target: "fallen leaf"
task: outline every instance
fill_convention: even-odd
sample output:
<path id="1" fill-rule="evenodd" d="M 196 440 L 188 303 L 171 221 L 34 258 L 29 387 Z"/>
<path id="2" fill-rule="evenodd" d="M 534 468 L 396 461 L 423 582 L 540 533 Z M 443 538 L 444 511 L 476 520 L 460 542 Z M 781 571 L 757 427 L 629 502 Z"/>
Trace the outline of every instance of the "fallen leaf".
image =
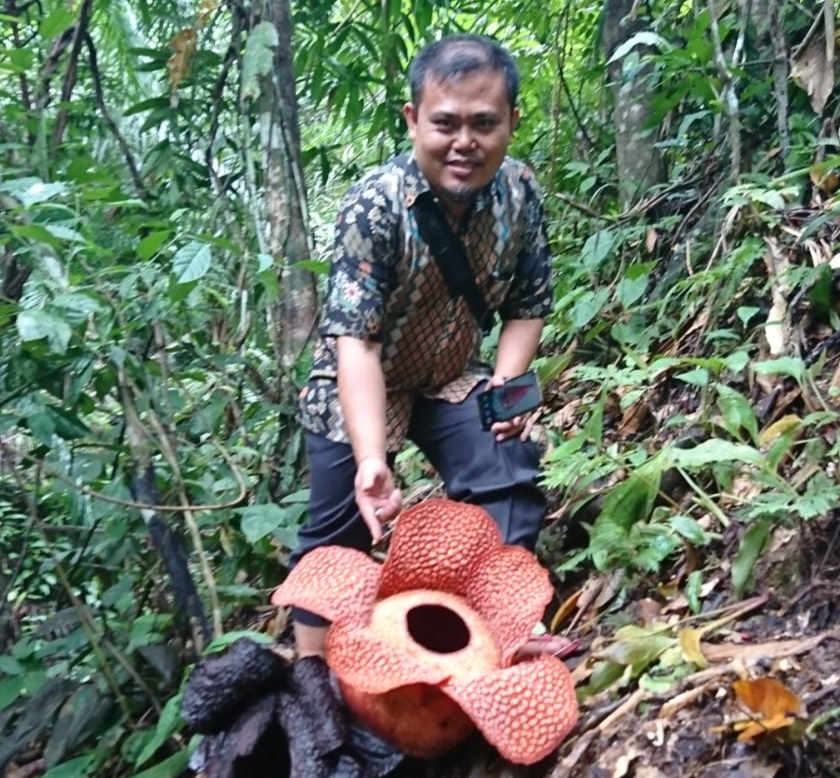
<path id="1" fill-rule="evenodd" d="M 761 678 L 739 680 L 733 683 L 732 687 L 738 699 L 753 712 L 760 714 L 767 720 L 776 720 L 791 715 L 800 715 L 802 711 L 802 703 L 798 696 L 786 686 L 772 677 L 759 677 Z"/>
<path id="2" fill-rule="evenodd" d="M 834 56 L 833 38 L 827 39 L 823 28 L 819 33 L 804 42 L 794 54 L 791 59 L 790 77 L 807 92 L 814 112 L 819 115 L 823 112 L 826 102 L 834 87 Z"/>
<path id="3" fill-rule="evenodd" d="M 696 629 L 686 628 L 680 630 L 677 635 L 683 658 L 703 669 L 708 666 L 708 662 L 702 650 L 700 642 L 701 632 Z"/>
<path id="4" fill-rule="evenodd" d="M 801 418 L 796 414 L 789 414 L 777 420 L 761 431 L 758 437 L 758 444 L 761 449 L 773 443 L 778 438 L 790 431 L 796 429 L 802 422 Z"/>
<path id="5" fill-rule="evenodd" d="M 830 631 L 804 639 L 793 640 L 772 641 L 760 644 L 743 644 L 723 643 L 719 644 L 701 643 L 701 649 L 709 662 L 713 663 L 731 660 L 738 660 L 746 666 L 765 660 L 772 660 L 806 653 L 819 645 L 825 639 L 838 636 L 837 632 Z"/>

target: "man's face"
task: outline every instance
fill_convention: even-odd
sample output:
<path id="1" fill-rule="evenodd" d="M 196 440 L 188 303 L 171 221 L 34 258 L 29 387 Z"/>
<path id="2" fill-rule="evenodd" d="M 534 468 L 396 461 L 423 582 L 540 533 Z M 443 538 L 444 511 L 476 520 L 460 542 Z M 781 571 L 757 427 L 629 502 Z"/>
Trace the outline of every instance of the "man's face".
<path id="1" fill-rule="evenodd" d="M 504 158 L 518 119 L 518 110 L 510 107 L 506 94 L 504 74 L 490 69 L 473 72 L 465 76 L 445 81 L 426 79 L 419 105 L 407 103 L 403 110 L 419 167 L 431 186 L 441 197 L 449 210 L 456 214 L 462 213 L 472 196 L 492 180 Z"/>

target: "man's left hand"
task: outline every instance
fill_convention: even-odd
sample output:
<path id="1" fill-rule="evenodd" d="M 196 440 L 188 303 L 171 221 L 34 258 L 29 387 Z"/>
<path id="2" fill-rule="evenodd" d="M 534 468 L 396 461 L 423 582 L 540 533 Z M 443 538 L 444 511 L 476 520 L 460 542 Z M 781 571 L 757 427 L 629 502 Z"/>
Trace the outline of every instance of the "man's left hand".
<path id="1" fill-rule="evenodd" d="M 501 442 L 508 439 L 518 436 L 522 442 L 528 440 L 535 420 L 535 414 L 529 413 L 520 415 L 506 421 L 500 421 L 496 422 L 490 427 L 490 431 L 494 434 L 497 442 Z M 504 377 L 494 375 L 489 379 L 485 389 L 489 389 L 503 385 L 505 381 Z"/>

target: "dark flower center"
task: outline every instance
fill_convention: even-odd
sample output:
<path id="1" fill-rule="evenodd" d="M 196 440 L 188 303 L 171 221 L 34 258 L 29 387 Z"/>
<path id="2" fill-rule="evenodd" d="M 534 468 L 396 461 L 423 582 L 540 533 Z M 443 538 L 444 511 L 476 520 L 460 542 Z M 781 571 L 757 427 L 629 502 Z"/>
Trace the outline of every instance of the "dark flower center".
<path id="1" fill-rule="evenodd" d="M 470 632 L 464 620 L 454 611 L 444 606 L 433 604 L 414 606 L 406 613 L 408 632 L 417 644 L 430 651 L 444 654 L 456 652 L 466 647 L 470 640 Z"/>

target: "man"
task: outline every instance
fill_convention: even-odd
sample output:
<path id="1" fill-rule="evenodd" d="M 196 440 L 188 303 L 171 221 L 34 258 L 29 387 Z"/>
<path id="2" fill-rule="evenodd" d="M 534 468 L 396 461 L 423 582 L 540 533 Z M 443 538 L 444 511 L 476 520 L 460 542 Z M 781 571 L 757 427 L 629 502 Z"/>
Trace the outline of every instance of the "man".
<path id="1" fill-rule="evenodd" d="M 526 416 L 494 424 L 489 432 L 481 429 L 476 394 L 526 370 L 536 353 L 545 316 L 551 309 L 550 263 L 541 200 L 530 169 L 505 156 L 520 114 L 516 105 L 519 77 L 511 56 L 491 39 L 474 35 L 456 35 L 427 46 L 414 58 L 409 73 L 411 100 L 403 108 L 414 153 L 400 156 L 368 174 L 349 190 L 338 216 L 336 248 L 312 374 L 301 394 L 301 418 L 305 427 L 312 474 L 310 512 L 292 563 L 316 546 L 335 544 L 367 550 L 381 535 L 381 525 L 397 516 L 402 502 L 390 468 L 406 437 L 414 440 L 440 474 L 450 498 L 482 505 L 495 519 L 506 542 L 533 548 L 546 511 L 545 499 L 537 484 L 539 453 L 529 438 L 531 423 Z M 452 297 L 416 221 L 420 207 L 438 207 L 463 244 L 478 287 L 489 308 L 499 312 L 503 320 L 493 372 L 475 362 L 483 332 L 465 299 Z M 292 611 L 299 656 L 322 655 L 327 623 L 317 615 L 298 609 Z"/>

